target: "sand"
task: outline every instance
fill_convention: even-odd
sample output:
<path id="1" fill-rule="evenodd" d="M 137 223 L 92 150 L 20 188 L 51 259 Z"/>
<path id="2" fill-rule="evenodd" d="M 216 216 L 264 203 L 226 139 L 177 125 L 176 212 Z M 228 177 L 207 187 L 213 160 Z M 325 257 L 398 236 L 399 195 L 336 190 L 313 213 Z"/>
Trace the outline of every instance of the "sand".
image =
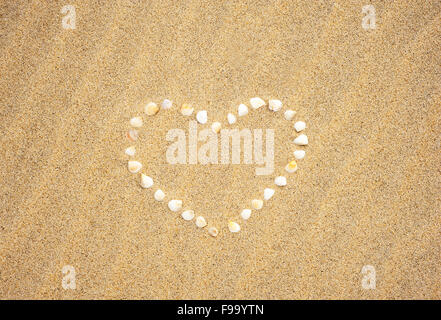
<path id="1" fill-rule="evenodd" d="M 439 1 L 372 1 L 377 13 L 377 29 L 365 31 L 361 26 L 363 1 L 188 1 L 70 1 L 76 6 L 77 22 L 75 31 L 61 28 L 63 2 L 11 1 L 0 4 L 0 133 L 0 299 L 67 299 L 138 298 L 153 299 L 373 299 L 441 299 L 440 187 L 441 77 L 441 5 Z M 127 169 L 124 149 L 129 145 L 125 137 L 129 119 L 141 112 L 144 103 L 169 98 L 179 103 L 188 102 L 208 112 L 210 119 L 226 122 L 226 114 L 253 96 L 279 99 L 297 112 L 296 119 L 306 121 L 310 144 L 297 172 L 261 211 L 251 216 L 238 234 L 229 234 L 225 221 L 238 215 L 251 198 L 260 194 L 273 177 L 254 177 L 254 165 L 171 166 L 165 162 L 165 133 L 171 128 L 187 128 L 189 121 L 171 110 L 148 119 L 143 128 L 141 157 L 152 176 L 164 182 L 164 192 L 173 193 L 220 228 L 216 240 L 153 200 L 153 191 L 142 190 Z M 239 124 L 244 127 L 276 128 L 276 164 L 279 171 L 290 157 L 294 132 L 280 113 L 275 116 L 269 111 L 252 112 Z M 376 267 L 376 290 L 363 290 L 361 269 L 365 264 Z M 76 268 L 76 290 L 64 290 L 61 284 L 65 264 Z"/>

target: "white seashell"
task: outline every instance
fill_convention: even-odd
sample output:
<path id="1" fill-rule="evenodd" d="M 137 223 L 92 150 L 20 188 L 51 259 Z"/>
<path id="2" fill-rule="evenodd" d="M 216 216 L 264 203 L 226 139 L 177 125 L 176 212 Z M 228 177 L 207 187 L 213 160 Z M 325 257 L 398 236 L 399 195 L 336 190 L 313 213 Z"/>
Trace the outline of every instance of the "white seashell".
<path id="1" fill-rule="evenodd" d="M 287 182 L 286 177 L 282 176 L 279 176 L 275 178 L 275 184 L 278 186 L 286 186 Z"/>
<path id="2" fill-rule="evenodd" d="M 140 117 L 135 117 L 130 120 L 130 124 L 132 127 L 136 127 L 137 128 L 142 127 L 143 123 L 142 118 Z"/>
<path id="3" fill-rule="evenodd" d="M 252 211 L 249 209 L 245 209 L 240 213 L 242 214 L 240 214 L 243 219 L 246 220 L 250 218 Z"/>
<path id="4" fill-rule="evenodd" d="M 264 189 L 264 200 L 268 200 L 272 198 L 275 192 L 275 190 L 271 188 L 268 188 Z"/>
<path id="5" fill-rule="evenodd" d="M 181 210 L 182 206 L 182 200 L 171 200 L 168 202 L 168 206 L 171 211 L 176 212 L 180 210 Z"/>
<path id="6" fill-rule="evenodd" d="M 135 141 L 138 139 L 138 131 L 134 129 L 132 129 L 127 132 L 127 136 L 130 140 Z"/>
<path id="7" fill-rule="evenodd" d="M 163 201 L 165 197 L 165 193 L 160 189 L 159 189 L 155 192 L 154 197 L 156 201 Z"/>
<path id="8" fill-rule="evenodd" d="M 218 235 L 218 231 L 217 228 L 213 227 L 210 227 L 208 230 L 208 232 L 211 236 L 216 237 Z"/>
<path id="9" fill-rule="evenodd" d="M 202 110 L 198 112 L 196 116 L 196 120 L 200 123 L 203 124 L 207 123 L 208 118 L 207 113 L 207 111 L 206 110 Z"/>
<path id="10" fill-rule="evenodd" d="M 260 210 L 263 206 L 263 200 L 259 199 L 255 199 L 251 201 L 251 205 L 253 209 Z"/>
<path id="11" fill-rule="evenodd" d="M 238 107 L 238 115 L 241 116 L 239 117 L 244 116 L 248 114 L 248 107 L 244 104 L 240 104 Z"/>
<path id="12" fill-rule="evenodd" d="M 294 125 L 295 130 L 298 132 L 299 132 L 305 129 L 306 127 L 306 123 L 302 121 L 297 121 Z"/>
<path id="13" fill-rule="evenodd" d="M 152 116 L 150 115 L 154 115 L 159 112 L 159 108 L 156 103 L 152 102 L 150 102 L 145 106 L 144 110 L 146 114 Z"/>
<path id="14" fill-rule="evenodd" d="M 230 125 L 236 123 L 237 119 L 235 115 L 231 113 L 228 113 L 227 117 L 228 121 L 228 122 Z"/>
<path id="15" fill-rule="evenodd" d="M 301 146 L 309 144 L 308 143 L 308 139 L 306 135 L 304 134 L 299 135 L 296 139 L 295 137 L 294 143 L 297 145 L 301 145 Z"/>
<path id="16" fill-rule="evenodd" d="M 285 119 L 289 121 L 291 121 L 294 117 L 296 113 L 295 111 L 288 109 L 290 110 L 286 110 L 284 114 Z"/>
<path id="17" fill-rule="evenodd" d="M 293 160 L 291 161 L 285 166 L 285 170 L 290 173 L 292 173 L 296 171 L 297 171 L 298 167 L 296 162 L 297 161 Z"/>
<path id="18" fill-rule="evenodd" d="M 195 221 L 196 225 L 198 228 L 202 228 L 206 226 L 207 224 L 207 223 L 204 217 L 200 216 L 198 216 Z"/>
<path id="19" fill-rule="evenodd" d="M 182 104 L 182 105 L 180 110 L 182 115 L 186 116 L 190 116 L 193 113 L 194 109 L 190 104 Z"/>
<path id="20" fill-rule="evenodd" d="M 172 101 L 168 99 L 164 99 L 161 105 L 162 109 L 170 109 L 172 106 Z"/>
<path id="21" fill-rule="evenodd" d="M 215 133 L 219 133 L 221 129 L 222 126 L 220 122 L 214 122 L 211 126 L 212 131 Z"/>
<path id="22" fill-rule="evenodd" d="M 129 156 L 134 156 L 136 152 L 136 150 L 134 146 L 132 146 L 127 148 L 126 147 L 125 154 Z"/>
<path id="23" fill-rule="evenodd" d="M 129 172 L 134 173 L 136 173 L 140 171 L 142 167 L 142 164 L 140 162 L 136 161 L 128 161 L 128 168 Z"/>
<path id="24" fill-rule="evenodd" d="M 275 112 L 279 111 L 282 107 L 282 102 L 279 100 L 269 100 L 269 101 L 268 105 L 270 110 Z"/>
<path id="25" fill-rule="evenodd" d="M 193 219 L 195 214 L 193 210 L 185 210 L 181 215 L 184 220 L 189 221 Z"/>
<path id="26" fill-rule="evenodd" d="M 265 101 L 262 99 L 258 97 L 255 97 L 250 99 L 250 103 L 253 109 L 257 109 L 265 105 Z"/>
<path id="27" fill-rule="evenodd" d="M 305 151 L 303 150 L 295 150 L 293 154 L 294 154 L 294 157 L 298 160 L 303 159 L 305 156 Z"/>
<path id="28" fill-rule="evenodd" d="M 141 174 L 141 186 L 144 188 L 151 188 L 149 187 L 153 186 L 153 179 L 151 177 L 144 175 L 146 174 Z"/>
<path id="29" fill-rule="evenodd" d="M 228 227 L 230 231 L 230 232 L 235 233 L 240 231 L 240 225 L 235 222 L 229 222 Z"/>

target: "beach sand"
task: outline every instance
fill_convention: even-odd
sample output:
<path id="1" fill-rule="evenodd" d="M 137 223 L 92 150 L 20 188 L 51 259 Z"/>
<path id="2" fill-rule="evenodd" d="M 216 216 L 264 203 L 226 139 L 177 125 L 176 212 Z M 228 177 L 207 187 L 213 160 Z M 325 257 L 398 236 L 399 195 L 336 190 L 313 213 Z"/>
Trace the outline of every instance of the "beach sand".
<path id="1" fill-rule="evenodd" d="M 76 30 L 62 28 L 64 2 L 12 1 L 0 4 L 0 140 L 0 299 L 63 299 L 141 298 L 150 299 L 373 299 L 441 299 L 441 173 L 440 169 L 441 97 L 441 3 L 437 1 L 151 1 L 69 1 L 76 9 Z M 172 128 L 188 129 L 188 120 L 178 114 L 177 105 L 186 102 L 208 111 L 209 119 L 226 122 L 226 115 L 253 96 L 282 99 L 285 108 L 297 110 L 296 120 L 305 120 L 310 144 L 296 174 L 289 175 L 288 184 L 246 222 L 237 219 L 240 210 L 272 183 L 273 176 L 255 177 L 253 165 L 172 166 L 165 162 L 166 132 Z M 153 190 L 143 190 L 127 169 L 126 138 L 129 118 L 142 113 L 142 106 L 149 101 L 161 102 L 166 97 L 176 102 L 173 109 L 145 119 L 138 156 L 168 196 L 174 195 L 219 228 L 219 236 L 215 239 L 153 199 Z M 276 115 L 263 108 L 238 122 L 238 127 L 276 128 L 276 172 L 283 173 L 283 165 L 292 157 L 294 130 L 279 111 Z M 375 30 L 364 30 L 361 25 L 365 2 L 374 4 L 377 18 Z M 376 290 L 362 289 L 362 269 L 367 264 L 376 269 Z M 76 290 L 64 290 L 62 285 L 64 265 L 76 268 Z M 225 222 L 233 218 L 242 224 L 241 233 L 229 233 Z"/>

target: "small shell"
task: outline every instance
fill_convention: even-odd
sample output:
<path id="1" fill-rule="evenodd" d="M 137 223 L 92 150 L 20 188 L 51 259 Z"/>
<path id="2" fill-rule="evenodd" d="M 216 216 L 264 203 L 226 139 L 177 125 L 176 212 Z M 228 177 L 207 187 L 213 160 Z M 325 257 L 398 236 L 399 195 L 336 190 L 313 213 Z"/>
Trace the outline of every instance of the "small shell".
<path id="1" fill-rule="evenodd" d="M 227 117 L 228 121 L 228 122 L 230 125 L 236 123 L 237 119 L 235 115 L 231 113 L 228 113 Z"/>
<path id="2" fill-rule="evenodd" d="M 159 112 L 159 108 L 156 103 L 152 102 L 150 102 L 145 106 L 144 110 L 146 114 L 152 116 L 150 115 L 154 115 Z"/>
<path id="3" fill-rule="evenodd" d="M 305 129 L 306 127 L 306 123 L 302 121 L 297 121 L 294 125 L 295 130 L 298 132 L 299 132 Z"/>
<path id="4" fill-rule="evenodd" d="M 165 193 L 160 189 L 159 189 L 155 192 L 154 197 L 156 201 L 163 201 L 165 197 Z"/>
<path id="5" fill-rule="evenodd" d="M 257 109 L 265 105 L 265 101 L 262 99 L 258 97 L 255 97 L 250 99 L 250 103 L 253 109 Z"/>
<path id="6" fill-rule="evenodd" d="M 208 232 L 211 236 L 216 237 L 218 234 L 218 229 L 214 227 L 210 227 L 208 230 Z"/>
<path id="7" fill-rule="evenodd" d="M 190 116 L 193 113 L 194 109 L 190 104 L 188 104 L 184 103 L 184 105 L 183 103 L 180 110 L 182 115 L 186 116 Z"/>
<path id="8" fill-rule="evenodd" d="M 286 186 L 287 182 L 286 177 L 282 176 L 279 176 L 275 178 L 275 184 L 278 186 Z"/>
<path id="9" fill-rule="evenodd" d="M 171 211 L 176 212 L 180 210 L 181 210 L 182 206 L 182 200 L 171 200 L 168 202 L 168 206 Z"/>
<path id="10" fill-rule="evenodd" d="M 268 105 L 270 110 L 275 112 L 279 111 L 282 107 L 282 102 L 279 100 L 269 100 L 269 101 Z"/>
<path id="11" fill-rule="evenodd" d="M 144 188 L 149 188 L 153 186 L 153 179 L 150 177 L 144 174 L 141 174 L 141 186 Z"/>
<path id="12" fill-rule="evenodd" d="M 240 104 L 238 107 L 238 115 L 241 116 L 239 117 L 244 116 L 248 114 L 248 107 L 244 104 Z"/>
<path id="13" fill-rule="evenodd" d="M 298 160 L 303 159 L 305 156 L 305 151 L 303 150 L 295 150 L 293 154 L 294 154 L 294 157 Z"/>
<path id="14" fill-rule="evenodd" d="M 251 205 L 253 209 L 260 210 L 263 206 L 263 200 L 259 199 L 254 199 L 251 201 Z"/>
<path id="15" fill-rule="evenodd" d="M 289 173 L 293 173 L 293 172 L 297 171 L 298 167 L 296 162 L 297 161 L 293 160 L 291 161 L 285 166 L 285 170 Z"/>
<path id="16" fill-rule="evenodd" d="M 129 146 L 131 147 L 126 148 L 125 153 L 126 155 L 130 156 L 134 156 L 136 152 L 136 150 L 134 146 Z"/>
<path id="17" fill-rule="evenodd" d="M 285 119 L 289 121 L 291 121 L 294 117 L 296 113 L 296 112 L 290 109 L 288 110 L 286 110 L 284 114 Z"/>
<path id="18" fill-rule="evenodd" d="M 212 131 L 215 133 L 219 133 L 221 129 L 222 126 L 220 122 L 214 122 L 211 126 Z"/>
<path id="19" fill-rule="evenodd" d="M 265 188 L 264 191 L 264 200 L 268 200 L 272 198 L 275 192 L 275 190 L 271 188 Z"/>
<path id="20" fill-rule="evenodd" d="M 206 110 L 202 110 L 198 112 L 196 116 L 196 120 L 200 123 L 203 124 L 207 123 L 208 118 L 207 113 L 207 111 Z"/>
<path id="21" fill-rule="evenodd" d="M 164 99 L 161 105 L 162 109 L 170 109 L 172 106 L 172 101 L 168 99 Z"/>
<path id="22" fill-rule="evenodd" d="M 252 211 L 249 209 L 245 209 L 240 213 L 242 214 L 240 214 L 243 219 L 246 220 L 250 218 Z"/>
<path id="23" fill-rule="evenodd" d="M 134 129 L 132 129 L 127 132 L 127 136 L 130 140 L 135 141 L 138 139 L 138 131 Z"/>
<path id="24" fill-rule="evenodd" d="M 136 161 L 128 161 L 128 168 L 129 172 L 134 173 L 136 173 L 140 171 L 142 167 L 142 164 L 140 162 Z"/>
<path id="25" fill-rule="evenodd" d="M 308 139 L 306 135 L 304 134 L 299 135 L 296 139 L 295 137 L 294 143 L 297 145 L 301 145 L 301 146 L 309 144 L 308 143 Z"/>
<path id="26" fill-rule="evenodd" d="M 183 219 L 187 221 L 191 221 L 194 217 L 194 215 L 195 215 L 193 210 L 185 210 L 181 215 Z"/>
<path id="27" fill-rule="evenodd" d="M 207 223 L 204 217 L 200 216 L 198 216 L 195 221 L 196 225 L 198 228 L 202 228 L 206 226 L 207 224 Z"/>
<path id="28" fill-rule="evenodd" d="M 235 222 L 229 222 L 228 225 L 229 231 L 233 233 L 235 233 L 240 231 L 240 225 Z"/>
<path id="29" fill-rule="evenodd" d="M 130 120 L 130 124 L 132 127 L 136 127 L 137 128 L 142 127 L 143 123 L 142 118 L 140 117 L 135 117 Z"/>

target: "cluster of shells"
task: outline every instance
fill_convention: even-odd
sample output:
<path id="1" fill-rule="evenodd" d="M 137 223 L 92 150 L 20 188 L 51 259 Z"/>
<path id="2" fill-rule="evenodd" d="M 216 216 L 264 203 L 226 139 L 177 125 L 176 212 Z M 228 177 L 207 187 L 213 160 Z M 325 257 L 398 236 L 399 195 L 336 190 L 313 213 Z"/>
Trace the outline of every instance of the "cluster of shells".
<path id="1" fill-rule="evenodd" d="M 300 149 L 308 144 L 308 139 L 306 135 L 301 132 L 307 127 L 304 121 L 298 121 L 294 123 L 294 128 L 299 135 L 292 141 L 299 148 L 293 152 L 294 159 L 285 165 L 285 171 L 290 174 L 296 172 L 298 168 L 296 160 L 302 160 L 305 156 L 305 150 Z M 139 161 L 133 160 L 136 153 L 136 149 L 133 145 L 125 149 L 125 154 L 131 158 L 128 162 L 128 170 L 134 174 L 140 174 L 140 187 L 147 189 L 154 187 L 154 182 L 152 178 L 141 171 L 143 167 Z M 168 208 L 173 212 L 182 212 L 181 215 L 185 221 L 191 221 L 194 219 L 196 226 L 201 229 L 209 225 L 203 216 L 196 216 L 193 210 L 182 210 L 183 206 L 183 201 L 178 199 L 170 199 L 168 202 Z M 250 208 L 243 209 L 239 216 L 244 220 L 248 220 L 252 214 L 252 210 L 260 210 L 264 207 L 264 202 L 269 200 L 275 195 L 275 189 L 269 187 L 264 189 L 262 200 L 258 198 L 250 200 Z M 262 99 L 258 97 L 250 98 L 250 105 L 254 111 L 266 105 L 272 112 L 279 112 L 282 108 L 282 102 L 276 99 L 270 100 L 267 103 Z M 142 117 L 138 116 L 130 120 L 131 129 L 127 133 L 128 139 L 134 142 L 138 139 L 138 128 L 142 127 L 143 123 Z M 244 104 L 240 104 L 237 109 L 237 115 L 228 112 L 227 121 L 230 125 L 236 123 L 237 117 L 242 117 L 247 115 L 249 111 L 248 107 Z M 150 102 L 144 108 L 145 115 L 154 116 L 159 112 L 160 108 L 156 103 Z M 181 114 L 188 117 L 193 115 L 194 109 L 191 104 L 183 103 L 180 109 Z M 196 113 L 196 120 L 201 124 L 206 124 L 208 120 L 207 110 L 201 110 Z M 233 233 L 238 233 L 241 229 L 240 224 L 235 221 L 228 221 L 228 230 Z M 276 186 L 281 188 L 287 185 L 287 178 L 283 175 L 275 177 L 274 182 Z M 159 188 L 154 193 L 154 199 L 162 203 L 166 197 L 165 193 Z M 289 121 L 294 119 L 296 112 L 292 110 L 286 110 L 284 113 L 284 118 Z M 220 132 L 222 126 L 221 122 L 216 121 L 211 124 L 211 128 L 216 134 Z M 172 101 L 166 99 L 161 103 L 161 108 L 165 110 L 171 109 L 173 105 Z M 216 237 L 220 231 L 214 226 L 207 227 L 209 235 Z"/>

